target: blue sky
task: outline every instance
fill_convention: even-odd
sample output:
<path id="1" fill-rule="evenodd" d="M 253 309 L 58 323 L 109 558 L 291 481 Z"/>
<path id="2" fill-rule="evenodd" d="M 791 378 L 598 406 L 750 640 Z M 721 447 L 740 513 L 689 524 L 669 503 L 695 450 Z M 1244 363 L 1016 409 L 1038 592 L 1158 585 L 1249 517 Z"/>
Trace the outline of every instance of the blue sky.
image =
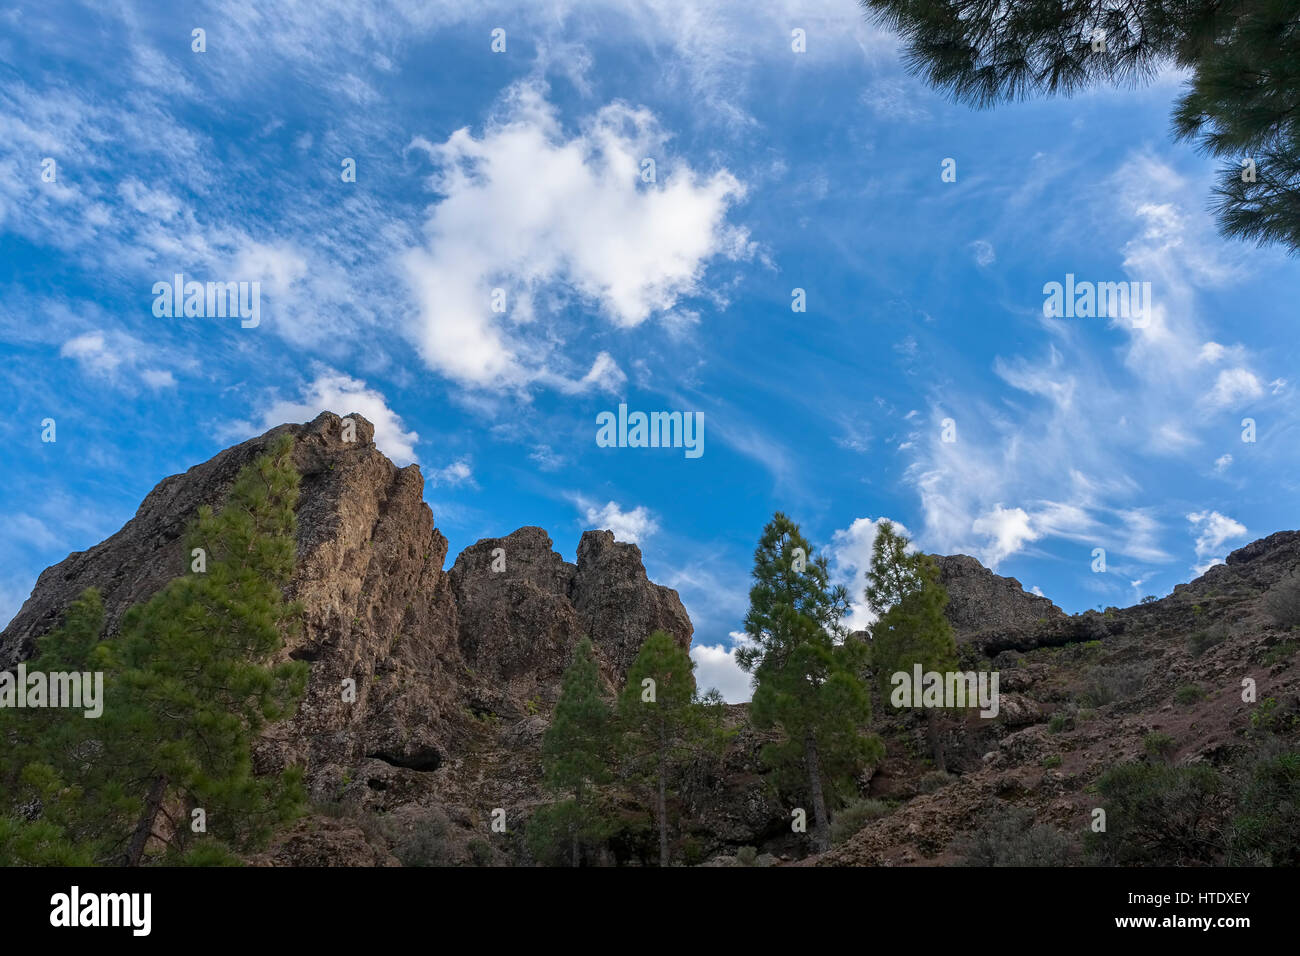
<path id="1" fill-rule="evenodd" d="M 791 513 L 856 597 L 877 521 L 900 521 L 926 551 L 969 553 L 1074 611 L 1166 593 L 1239 545 L 1297 523 L 1296 260 L 1219 238 L 1207 211 L 1215 165 L 1169 137 L 1169 111 L 1183 78 L 1167 72 L 1149 87 L 969 111 L 905 75 L 894 39 L 865 22 L 852 0 L 715 4 L 550 0 L 526 4 L 243 3 L 0 6 L 0 388 L 10 411 L 0 421 L 7 454 L 0 478 L 0 620 L 15 614 L 42 569 L 118 530 L 156 482 L 268 427 L 327 409 L 366 414 L 390 457 L 422 466 L 428 502 L 454 553 L 478 539 L 540 524 L 570 561 L 583 529 L 604 526 L 641 545 L 652 578 L 678 589 L 694 620 L 701 675 L 736 699 L 747 693 L 730 657 L 745 609 L 753 547 L 773 510 Z M 632 410 L 703 413 L 705 450 L 597 447 L 595 417 L 623 402 Z M 196 281 L 258 281 L 261 320 L 154 316 L 152 285 L 179 272 Z M 1045 317 L 1045 283 L 1078 281 L 1151 283 L 1146 319 Z M 40 441 L 45 418 L 57 421 L 57 442 Z M 492 52 L 492 30 L 505 30 L 505 52 Z M 342 181 L 343 160 L 355 160 L 356 182 Z"/>

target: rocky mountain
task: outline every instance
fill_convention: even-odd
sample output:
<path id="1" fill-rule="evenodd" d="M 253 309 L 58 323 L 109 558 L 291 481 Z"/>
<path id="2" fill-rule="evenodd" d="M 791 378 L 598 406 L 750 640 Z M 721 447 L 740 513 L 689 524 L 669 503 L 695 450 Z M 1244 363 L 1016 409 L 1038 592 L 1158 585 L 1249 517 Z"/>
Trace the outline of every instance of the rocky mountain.
<path id="1" fill-rule="evenodd" d="M 324 413 L 308 424 L 282 426 L 159 483 L 117 535 L 46 570 L 17 616 L 0 636 L 0 669 L 30 657 L 35 639 L 57 625 L 65 608 L 90 585 L 102 591 L 110 636 L 128 607 L 147 598 L 189 566 L 182 535 L 199 505 L 220 505 L 239 470 L 284 432 L 294 436 L 294 461 L 302 475 L 297 534 L 298 562 L 288 595 L 304 606 L 304 626 L 282 653 L 312 663 L 309 686 L 294 718 L 269 730 L 254 754 L 260 771 L 304 764 L 313 810 L 252 862 L 269 865 L 395 865 L 405 861 L 527 863 L 521 824 L 543 800 L 539 745 L 574 645 L 589 635 L 606 682 L 618 687 L 646 635 L 661 628 L 689 647 L 693 628 L 676 592 L 648 581 L 639 549 L 597 529 L 583 534 L 573 563 L 558 554 L 545 530 L 528 527 L 467 547 L 447 569 L 447 544 L 424 500 L 419 467 L 396 468 L 373 444 L 373 426 L 361 416 Z M 1108 766 L 1141 754 L 1148 735 L 1165 732 L 1176 742 L 1175 760 L 1224 763 L 1240 750 L 1255 707 L 1240 700 L 1241 680 L 1251 676 L 1281 716 L 1299 712 L 1296 642 L 1268 604 L 1300 571 L 1300 532 L 1282 532 L 1251 544 L 1161 601 L 1072 616 L 966 556 L 937 556 L 964 665 L 1001 675 L 1001 704 L 997 718 L 946 715 L 942 727 L 949 774 L 929 768 L 922 720 L 876 699 L 876 724 L 887 745 L 887 759 L 860 781 L 862 793 L 889 809 L 811 863 L 884 865 L 958 861 L 967 836 L 997 810 L 1020 806 L 1040 822 L 1078 832 L 1095 800 L 1088 789 Z M 722 760 L 692 773 L 676 802 L 685 859 L 725 865 L 745 846 L 768 862 L 806 858 L 807 840 L 791 832 L 789 813 L 798 797 L 783 793 L 761 768 L 762 735 L 748 727 L 746 705 L 728 708 L 737 735 Z M 489 841 L 487 822 L 494 809 L 506 810 L 508 834 Z M 612 847 L 610 862 L 635 862 L 639 847 Z M 340 690 L 353 681 L 355 700 Z"/>

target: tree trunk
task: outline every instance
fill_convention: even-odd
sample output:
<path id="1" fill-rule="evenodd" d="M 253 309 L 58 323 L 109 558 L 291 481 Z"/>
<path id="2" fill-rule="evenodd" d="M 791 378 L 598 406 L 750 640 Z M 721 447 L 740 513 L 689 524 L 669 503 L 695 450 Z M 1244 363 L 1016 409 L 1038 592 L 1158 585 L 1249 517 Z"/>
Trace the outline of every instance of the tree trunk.
<path id="1" fill-rule="evenodd" d="M 664 750 L 661 745 L 659 760 L 657 809 L 659 828 L 660 858 L 660 866 L 666 868 L 669 864 L 669 856 L 666 819 L 666 797 L 665 788 L 666 770 Z"/>
<path id="2" fill-rule="evenodd" d="M 150 837 L 165 796 L 167 782 L 165 777 L 160 775 L 154 780 L 146 797 L 144 809 L 133 834 L 124 859 L 124 865 L 133 867 L 139 865 Z"/>
<path id="3" fill-rule="evenodd" d="M 814 814 L 814 845 L 817 852 L 823 852 L 829 848 L 829 829 L 819 763 L 815 738 L 811 731 L 806 731 L 804 741 L 804 756 Z"/>
<path id="4" fill-rule="evenodd" d="M 926 709 L 925 714 L 926 730 L 936 770 L 940 772 L 946 772 L 946 763 L 945 752 L 938 722 L 939 713 L 934 709 Z"/>

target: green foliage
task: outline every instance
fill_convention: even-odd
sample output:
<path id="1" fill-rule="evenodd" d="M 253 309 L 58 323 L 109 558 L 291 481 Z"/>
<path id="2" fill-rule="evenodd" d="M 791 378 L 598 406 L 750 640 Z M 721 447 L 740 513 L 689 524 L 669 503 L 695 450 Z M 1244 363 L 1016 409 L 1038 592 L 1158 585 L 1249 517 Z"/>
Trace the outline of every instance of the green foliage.
<path id="1" fill-rule="evenodd" d="M 1186 684 L 1177 688 L 1174 695 L 1174 699 L 1177 704 L 1185 706 L 1193 705 L 1206 697 L 1205 691 L 1197 684 Z"/>
<path id="2" fill-rule="evenodd" d="M 1107 831 L 1086 834 L 1088 851 L 1096 861 L 1113 865 L 1163 865 L 1176 866 L 1213 863 L 1221 850 L 1219 806 L 1225 785 L 1217 771 L 1204 764 L 1174 767 L 1163 763 L 1124 763 L 1104 773 L 1096 784 L 1106 811 Z"/>
<path id="3" fill-rule="evenodd" d="M 550 724 L 541 742 L 544 783 L 554 793 L 567 795 L 565 800 L 537 811 L 531 819 L 527 842 L 536 859 L 553 863 L 565 856 L 571 865 L 579 866 L 585 850 L 603 840 L 607 827 L 600 817 L 597 788 L 611 780 L 612 711 L 602 694 L 601 683 L 591 641 L 584 637 L 575 648 L 573 659 L 562 678 L 561 693 Z"/>
<path id="4" fill-rule="evenodd" d="M 94 720 L 61 708 L 0 715 L 0 738 L 10 743 L 0 761 L 0 789 L 13 795 L 16 804 L 40 802 L 41 820 L 99 862 L 138 863 L 148 833 L 167 833 L 169 862 L 228 862 L 232 853 L 259 847 L 276 827 L 294 816 L 303 804 L 300 769 L 259 776 L 253 773 L 251 745 L 265 725 L 291 714 L 306 685 L 307 665 L 299 662 L 269 663 L 297 622 L 299 609 L 282 598 L 296 562 L 295 515 L 299 476 L 291 461 L 292 438 L 288 435 L 239 472 L 220 514 L 203 506 L 187 535 L 186 548 L 205 551 L 206 569 L 173 579 L 150 600 L 127 611 L 115 640 L 99 641 L 104 612 L 98 594 L 90 590 L 68 609 L 62 627 L 41 640 L 31 670 L 104 672 L 104 715 Z M 189 827 L 191 809 L 205 810 L 208 833 L 195 841 Z M 155 827 L 158 815 L 176 814 L 170 826 Z"/>
<path id="5" fill-rule="evenodd" d="M 1279 242 L 1294 252 L 1300 249 L 1300 41 L 1295 0 L 1132 0 L 1084 0 L 1063 4 L 1053 0 L 1023 0 L 1014 4 L 972 3 L 968 0 L 861 0 L 877 20 L 900 34 L 909 68 L 961 102 L 981 107 L 1039 95 L 1068 94 L 1100 84 L 1128 85 L 1149 80 L 1170 62 L 1189 72 L 1189 81 L 1172 114 L 1175 136 L 1194 141 L 1201 150 L 1224 161 L 1215 201 L 1219 224 L 1225 234 L 1262 243 Z M 1239 159 L 1252 157 L 1257 174 L 1245 177 Z"/>
<path id="6" fill-rule="evenodd" d="M 1300 754 L 1276 743 L 1264 748 L 1250 767 L 1228 833 L 1228 863 L 1235 865 L 1259 865 L 1295 867 L 1300 865 Z"/>
<path id="7" fill-rule="evenodd" d="M 758 853 L 756 848 L 752 846 L 745 846 L 738 849 L 735 855 L 736 864 L 743 867 L 752 867 L 757 865 L 757 861 Z"/>
<path id="8" fill-rule="evenodd" d="M 1168 759 L 1177 749 L 1176 741 L 1169 735 L 1160 731 L 1153 731 L 1145 736 L 1143 741 L 1144 751 L 1150 756 L 1162 759 Z"/>
<path id="9" fill-rule="evenodd" d="M 472 864 L 479 867 L 491 866 L 493 861 L 492 849 L 489 843 L 481 838 L 475 838 L 470 840 L 467 846 Z"/>
<path id="10" fill-rule="evenodd" d="M 647 638 L 628 672 L 625 687 L 618 701 L 616 731 L 624 778 L 646 794 L 652 806 L 659 835 L 661 867 L 669 864 L 667 791 L 696 758 L 720 755 L 725 742 L 720 698 L 699 698 L 693 674 L 694 664 L 688 652 L 667 632 L 656 631 Z"/>
<path id="11" fill-rule="evenodd" d="M 1221 643 L 1228 638 L 1228 630 L 1225 624 L 1220 623 L 1194 632 L 1188 637 L 1187 644 L 1188 649 L 1193 657 L 1198 657 L 1204 654 L 1208 649 Z"/>
<path id="12" fill-rule="evenodd" d="M 1272 666 L 1289 659 L 1300 649 L 1300 642 L 1289 640 L 1281 642 L 1269 649 L 1263 656 L 1263 663 L 1267 666 Z"/>
<path id="13" fill-rule="evenodd" d="M 1063 759 L 1061 755 L 1058 754 L 1054 755 L 1050 755 L 1042 759 L 1041 765 L 1046 769 L 1053 769 L 1058 768 L 1063 764 Z"/>
<path id="14" fill-rule="evenodd" d="M 1294 573 L 1273 585 L 1264 597 L 1264 608 L 1279 626 L 1290 629 L 1300 625 L 1300 573 Z"/>
<path id="15" fill-rule="evenodd" d="M 1098 665 L 1090 669 L 1086 677 L 1085 686 L 1080 696 L 1080 701 L 1089 707 L 1096 708 L 1117 701 L 1125 700 L 1140 692 L 1149 670 L 1141 664 L 1134 663 L 1125 665 Z"/>
<path id="16" fill-rule="evenodd" d="M 829 846 L 829 819 L 826 806 L 853 791 L 853 781 L 863 766 L 883 756 L 880 740 L 863 732 L 870 718 L 870 696 L 860 679 L 865 649 L 860 642 L 845 642 L 842 621 L 849 607 L 845 589 L 830 586 L 826 558 L 814 555 L 812 547 L 789 518 L 778 512 L 765 528 L 755 553 L 750 607 L 743 625 L 751 643 L 736 654 L 739 664 L 754 673 L 755 687 L 750 714 L 756 727 L 780 729 L 781 739 L 764 747 L 763 757 L 785 787 L 803 787 L 811 802 L 815 842 L 820 849 Z"/>
<path id="17" fill-rule="evenodd" d="M 1153 603 L 1157 601 L 1158 599 L 1156 595 L 1146 595 L 1141 599 L 1140 604 L 1145 605 Z"/>
<path id="18" fill-rule="evenodd" d="M 862 798 L 851 802 L 837 813 L 831 827 L 831 835 L 832 843 L 837 845 L 844 842 L 857 833 L 871 821 L 888 815 L 891 809 L 884 801 L 868 798 Z"/>
<path id="19" fill-rule="evenodd" d="M 1073 729 L 1074 723 L 1074 718 L 1067 714 L 1055 714 L 1048 722 L 1047 729 L 1050 734 L 1057 734 L 1067 730 Z"/>
<path id="20" fill-rule="evenodd" d="M 980 825 L 960 844 L 964 854 L 963 865 L 979 867 L 1034 866 L 1065 866 L 1074 863 L 1077 853 L 1075 844 L 1069 836 L 1052 826 L 1036 823 L 1032 811 L 1014 807 L 1002 807 L 984 817 Z"/>

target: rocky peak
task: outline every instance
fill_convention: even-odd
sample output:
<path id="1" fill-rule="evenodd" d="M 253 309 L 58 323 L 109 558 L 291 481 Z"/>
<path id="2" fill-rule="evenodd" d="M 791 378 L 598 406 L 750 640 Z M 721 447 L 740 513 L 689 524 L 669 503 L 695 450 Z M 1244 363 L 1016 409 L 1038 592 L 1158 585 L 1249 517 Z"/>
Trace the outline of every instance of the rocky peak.
<path id="1" fill-rule="evenodd" d="M 997 629 L 1030 628 L 1038 624 L 1065 617 L 1064 612 L 1047 598 L 1026 592 L 1018 579 L 996 575 L 971 556 L 961 554 L 949 556 L 932 555 L 940 570 L 941 581 L 950 596 L 946 614 L 958 638 L 978 632 Z"/>

